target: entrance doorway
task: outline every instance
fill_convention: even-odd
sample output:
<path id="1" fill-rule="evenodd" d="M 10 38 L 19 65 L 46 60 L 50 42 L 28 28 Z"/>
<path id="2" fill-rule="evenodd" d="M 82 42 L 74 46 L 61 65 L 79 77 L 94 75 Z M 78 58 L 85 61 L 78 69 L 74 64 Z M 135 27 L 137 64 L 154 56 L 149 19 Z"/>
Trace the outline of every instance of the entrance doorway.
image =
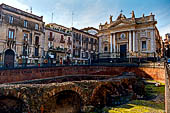
<path id="1" fill-rule="evenodd" d="M 4 62 L 4 67 L 9 68 L 13 68 L 14 66 L 14 62 L 15 54 L 13 50 L 9 49 L 5 51 Z"/>
<path id="2" fill-rule="evenodd" d="M 125 43 L 124 45 L 120 45 L 120 58 L 126 58 L 126 51 L 127 45 Z"/>

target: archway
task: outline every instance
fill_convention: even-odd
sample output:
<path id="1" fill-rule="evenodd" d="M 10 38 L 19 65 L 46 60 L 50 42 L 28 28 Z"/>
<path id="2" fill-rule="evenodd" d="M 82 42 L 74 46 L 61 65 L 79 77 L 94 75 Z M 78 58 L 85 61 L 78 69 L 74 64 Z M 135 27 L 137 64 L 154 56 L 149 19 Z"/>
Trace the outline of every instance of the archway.
<path id="1" fill-rule="evenodd" d="M 107 83 L 109 84 L 102 84 L 98 86 L 98 87 L 94 89 L 91 99 L 91 103 L 93 106 L 100 107 L 104 107 L 105 105 L 110 106 L 112 104 L 112 100 L 113 98 L 111 97 L 115 97 L 119 95 L 119 93 L 116 86 L 111 83 Z"/>
<path id="2" fill-rule="evenodd" d="M 10 97 L 2 96 L 0 98 L 0 112 L 3 113 L 20 113 L 24 112 L 22 111 L 24 107 L 24 103 L 20 100 L 14 97 Z"/>
<path id="3" fill-rule="evenodd" d="M 4 66 L 7 68 L 13 68 L 14 67 L 14 63 L 15 55 L 14 51 L 10 49 L 9 49 L 5 51 L 4 62 Z"/>
<path id="4" fill-rule="evenodd" d="M 70 90 L 66 90 L 66 91 L 59 92 L 59 93 L 49 99 L 46 103 L 44 107 L 45 107 L 44 112 L 47 113 L 80 113 L 81 109 L 81 106 L 82 100 L 79 94 L 76 92 Z"/>

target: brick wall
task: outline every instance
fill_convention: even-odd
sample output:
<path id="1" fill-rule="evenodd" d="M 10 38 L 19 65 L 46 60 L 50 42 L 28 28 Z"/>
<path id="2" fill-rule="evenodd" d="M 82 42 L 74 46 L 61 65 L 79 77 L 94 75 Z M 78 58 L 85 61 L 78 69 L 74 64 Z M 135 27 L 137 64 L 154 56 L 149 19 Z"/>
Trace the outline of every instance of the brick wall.
<path id="1" fill-rule="evenodd" d="M 142 77 L 148 78 L 152 78 L 155 80 L 159 81 L 164 82 L 165 78 L 165 70 L 166 69 L 157 67 L 158 68 L 146 67 L 123 67 L 105 66 L 67 66 L 69 67 L 65 66 L 64 67 L 60 67 L 42 68 L 37 68 L 23 69 L 5 70 L 1 70 L 0 73 L 0 83 L 5 83 L 21 81 L 28 80 L 39 79 L 58 76 L 69 75 L 82 75 L 86 74 L 91 75 L 111 75 L 113 76 L 122 74 L 124 72 L 133 72 Z"/>

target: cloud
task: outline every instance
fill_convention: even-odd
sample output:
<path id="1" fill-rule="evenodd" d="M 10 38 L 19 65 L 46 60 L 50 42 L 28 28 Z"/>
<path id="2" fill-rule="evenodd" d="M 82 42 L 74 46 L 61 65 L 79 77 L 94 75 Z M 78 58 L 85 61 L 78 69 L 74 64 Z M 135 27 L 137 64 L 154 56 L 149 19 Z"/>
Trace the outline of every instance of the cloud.
<path id="1" fill-rule="evenodd" d="M 165 38 L 165 34 L 170 33 L 170 24 L 165 25 L 164 27 L 162 27 L 159 29 L 160 33 L 160 34 L 163 38 L 164 39 Z"/>
<path id="2" fill-rule="evenodd" d="M 148 8 L 147 10 L 145 9 L 148 3 L 146 5 L 146 2 L 142 2 L 142 4 L 140 7 L 134 4 L 138 4 L 141 2 L 134 2 L 123 2 L 119 0 L 106 0 L 108 1 L 100 0 L 49 0 L 42 0 L 44 1 L 38 0 L 0 0 L 0 3 L 4 3 L 12 6 L 22 10 L 26 11 L 26 9 L 30 10 L 30 6 L 34 7 L 33 8 L 33 14 L 44 17 L 44 19 L 43 19 L 46 23 L 46 24 L 51 22 L 52 17 L 52 13 L 54 13 L 53 20 L 53 22 L 67 27 L 71 27 L 72 23 L 72 12 L 74 13 L 73 18 L 74 27 L 78 28 L 79 29 L 90 26 L 98 28 L 98 27 L 100 23 L 104 24 L 107 20 L 109 23 L 109 16 L 113 14 L 113 20 L 115 20 L 120 13 L 120 10 L 123 9 L 124 11 L 123 13 L 127 16 L 129 16 L 129 12 L 131 12 L 132 8 L 135 9 L 136 16 L 137 18 L 137 15 L 141 16 L 142 12 L 148 13 Z M 163 5 L 161 8 L 158 6 L 162 6 L 159 1 L 158 3 L 153 0 L 151 2 L 159 4 L 155 9 L 155 7 L 149 8 L 156 16 L 158 23 L 157 25 L 161 35 L 164 37 L 165 33 L 170 32 L 169 23 L 170 16 L 168 15 L 170 6 L 166 4 L 161 4 Z M 131 5 L 135 6 L 131 8 Z"/>
<path id="3" fill-rule="evenodd" d="M 0 4 L 3 3 L 5 3 L 6 4 L 14 7 L 25 11 L 28 9 L 30 9 L 30 7 L 20 2 L 22 0 L 0 0 Z"/>
<path id="4" fill-rule="evenodd" d="M 110 10 L 110 8 L 105 8 L 108 7 L 108 4 L 102 0 L 95 0 L 97 1 L 92 1 L 88 3 L 84 9 L 78 14 L 80 15 L 75 15 L 75 17 L 77 17 L 75 21 L 75 27 L 79 28 L 90 27 L 94 27 L 98 28 L 99 24 L 101 23 L 105 23 L 109 18 L 109 17 L 111 14 L 115 16 L 117 12 L 118 9 L 116 5 L 114 3 L 113 8 L 113 10 Z"/>

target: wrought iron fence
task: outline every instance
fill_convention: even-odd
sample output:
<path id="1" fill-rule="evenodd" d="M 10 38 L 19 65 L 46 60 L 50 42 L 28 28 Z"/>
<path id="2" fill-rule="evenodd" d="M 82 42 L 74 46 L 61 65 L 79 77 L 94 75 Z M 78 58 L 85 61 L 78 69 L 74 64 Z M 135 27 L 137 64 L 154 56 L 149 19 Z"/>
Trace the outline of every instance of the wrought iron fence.
<path id="1" fill-rule="evenodd" d="M 0 70 L 7 70 L 20 69 L 24 69 L 39 68 L 43 68 L 58 67 L 64 67 L 68 66 L 66 67 L 73 66 L 106 66 L 121 67 L 153 67 L 157 68 L 155 67 L 164 68 L 165 66 L 165 62 L 152 62 L 148 63 L 147 61 L 147 63 L 139 62 L 117 62 L 119 63 L 115 62 L 104 62 L 106 63 L 102 62 L 104 63 L 99 63 L 83 64 L 72 64 L 74 63 L 66 64 L 43 64 L 45 63 L 39 64 L 26 65 L 24 64 L 16 65 L 13 67 L 7 68 L 9 67 L 2 66 L 1 65 Z"/>

